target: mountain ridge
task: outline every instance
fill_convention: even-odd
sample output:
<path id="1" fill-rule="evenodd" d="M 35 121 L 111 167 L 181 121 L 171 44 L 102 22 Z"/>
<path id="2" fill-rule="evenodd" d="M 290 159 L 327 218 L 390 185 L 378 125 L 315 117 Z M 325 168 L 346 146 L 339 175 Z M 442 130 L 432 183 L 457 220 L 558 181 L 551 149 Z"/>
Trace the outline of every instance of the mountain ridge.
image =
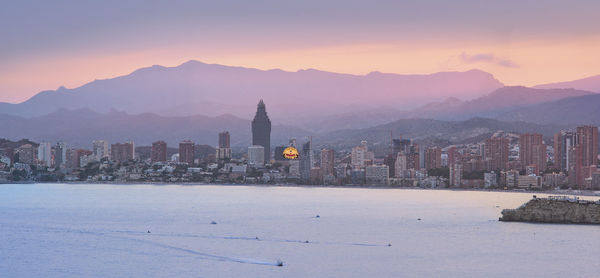
<path id="1" fill-rule="evenodd" d="M 451 95 L 466 99 L 474 98 L 504 85 L 491 74 L 480 70 L 473 70 L 462 72 L 441 72 L 430 74 L 403 75 L 392 73 L 372 73 L 361 75 L 356 75 L 323 71 L 313 69 L 299 70 L 295 72 L 276 69 L 267 70 L 211 64 L 191 60 L 178 66 L 168 67 L 155 65 L 138 69 L 126 75 L 93 81 L 72 89 L 61 87 L 56 90 L 48 90 L 40 92 L 26 101 L 16 104 L 0 103 L 1 113 L 26 117 L 39 116 L 50 113 L 60 108 L 76 109 L 86 107 L 98 112 L 106 112 L 111 109 L 123 110 L 135 114 L 145 112 L 164 113 L 170 115 L 190 115 L 197 114 L 196 109 L 202 109 L 202 104 L 211 104 L 210 110 L 202 111 L 203 114 L 212 116 L 225 113 L 241 116 L 253 111 L 256 100 L 263 98 L 269 107 L 269 111 L 281 118 L 293 118 L 296 114 L 288 108 L 290 102 L 309 113 L 321 115 L 348 112 L 344 107 L 369 104 L 374 106 L 392 104 L 398 107 L 409 107 L 414 103 L 426 103 Z M 191 104 L 198 104 L 196 108 Z"/>

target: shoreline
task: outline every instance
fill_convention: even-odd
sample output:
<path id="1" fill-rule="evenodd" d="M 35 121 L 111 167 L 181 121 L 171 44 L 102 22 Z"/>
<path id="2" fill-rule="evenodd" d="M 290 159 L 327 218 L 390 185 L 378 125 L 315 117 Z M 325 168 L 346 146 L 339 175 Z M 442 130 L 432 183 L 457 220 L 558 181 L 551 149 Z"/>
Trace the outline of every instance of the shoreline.
<path id="1" fill-rule="evenodd" d="M 42 184 L 46 185 L 57 184 L 86 185 L 104 184 L 115 185 L 143 185 L 166 186 L 172 185 L 179 186 L 235 186 L 258 187 L 279 187 L 302 188 L 332 188 L 355 189 L 389 189 L 412 190 L 429 190 L 452 191 L 485 192 L 529 193 L 564 195 L 581 196 L 596 197 L 600 197 L 600 191 L 588 190 L 573 190 L 567 189 L 555 190 L 557 189 L 544 190 L 502 189 L 465 188 L 436 188 L 414 187 L 406 187 L 383 185 L 317 185 L 295 184 L 253 184 L 231 183 L 200 183 L 196 182 L 184 183 L 145 182 L 20 182 L 18 183 L 0 183 L 0 186 L 8 184 Z"/>

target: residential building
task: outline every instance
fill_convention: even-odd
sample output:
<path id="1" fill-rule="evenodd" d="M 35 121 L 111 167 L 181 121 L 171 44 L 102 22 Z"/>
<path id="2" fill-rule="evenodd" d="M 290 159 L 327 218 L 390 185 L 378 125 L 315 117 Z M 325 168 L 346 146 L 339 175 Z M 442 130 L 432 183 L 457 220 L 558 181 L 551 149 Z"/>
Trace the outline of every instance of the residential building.
<path id="1" fill-rule="evenodd" d="M 431 148 L 427 148 L 425 151 L 425 166 L 426 170 L 441 168 L 442 167 L 441 156 L 442 151 L 441 148 L 437 147 L 433 147 Z"/>
<path id="2" fill-rule="evenodd" d="M 179 162 L 186 163 L 190 165 L 194 165 L 195 153 L 195 143 L 189 140 L 185 140 L 179 143 Z"/>
<path id="3" fill-rule="evenodd" d="M 51 143 L 47 142 L 43 142 L 39 144 L 38 149 L 37 156 L 38 154 L 38 161 L 42 163 L 43 165 L 47 167 L 51 167 L 53 162 L 52 155 L 52 148 Z"/>
<path id="4" fill-rule="evenodd" d="M 255 167 L 259 167 L 264 165 L 265 163 L 265 157 L 264 155 L 265 149 L 263 146 L 259 145 L 254 145 L 249 147 L 248 148 L 248 165 L 254 166 Z"/>
<path id="5" fill-rule="evenodd" d="M 109 151 L 108 142 L 105 140 L 95 140 L 93 142 L 92 141 L 93 147 L 92 151 L 94 155 L 96 160 L 99 161 L 103 158 L 105 158 L 109 157 Z"/>
<path id="6" fill-rule="evenodd" d="M 151 154 L 151 161 L 152 163 L 157 162 L 166 162 L 167 160 L 167 143 L 164 141 L 157 141 L 152 143 Z"/>
<path id="7" fill-rule="evenodd" d="M 219 144 L 217 148 L 216 149 L 216 159 L 219 161 L 227 161 L 231 159 L 232 151 L 231 152 L 230 141 L 230 135 L 228 131 L 223 132 L 219 133 Z"/>
<path id="8" fill-rule="evenodd" d="M 536 175 L 546 170 L 547 155 L 546 146 L 543 141 L 543 137 L 542 134 L 534 133 L 526 133 L 520 135 L 519 142 L 519 157 L 521 165 L 521 169 L 526 169 L 527 166 L 534 165 L 535 167 L 535 173 Z"/>
<path id="9" fill-rule="evenodd" d="M 491 170 L 506 170 L 508 165 L 508 161 L 509 143 L 508 139 L 499 137 L 493 137 L 486 140 L 484 148 L 485 159 L 490 160 L 490 164 Z"/>
<path id="10" fill-rule="evenodd" d="M 111 159 L 114 161 L 120 162 L 124 162 L 129 160 L 133 160 L 135 156 L 134 143 L 131 141 L 120 144 L 122 143 L 111 144 Z"/>

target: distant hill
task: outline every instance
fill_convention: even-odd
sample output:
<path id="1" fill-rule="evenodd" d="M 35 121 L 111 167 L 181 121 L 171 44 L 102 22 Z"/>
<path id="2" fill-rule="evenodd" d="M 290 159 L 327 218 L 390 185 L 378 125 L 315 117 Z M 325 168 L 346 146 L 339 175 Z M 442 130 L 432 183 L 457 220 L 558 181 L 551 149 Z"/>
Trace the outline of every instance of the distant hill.
<path id="1" fill-rule="evenodd" d="M 474 117 L 486 117 L 493 118 L 506 112 L 521 107 L 525 107 L 546 102 L 549 102 L 572 97 L 595 94 L 593 92 L 571 89 L 537 89 L 519 86 L 507 86 L 496 90 L 487 95 L 468 101 L 461 101 L 455 98 L 448 99 L 444 102 L 432 103 L 411 112 L 403 116 L 426 118 L 460 120 L 468 119 Z"/>
<path id="2" fill-rule="evenodd" d="M 200 145 L 208 145 L 202 152 L 213 152 L 212 146 L 216 146 L 219 131 L 230 131 L 232 147 L 242 153 L 251 143 L 251 121 L 230 115 L 211 117 L 198 115 L 194 116 L 167 117 L 149 113 L 134 115 L 114 111 L 104 114 L 85 109 L 75 110 L 62 109 L 56 112 L 42 117 L 28 118 L 4 115 L 0 115 L 0 126 L 3 126 L 2 136 L 10 140 L 26 138 L 36 142 L 47 141 L 51 142 L 64 141 L 71 147 L 91 148 L 91 141 L 102 138 L 112 143 L 133 140 L 137 146 L 150 146 L 153 141 L 165 140 L 170 148 L 177 148 L 180 141 L 188 139 Z M 272 125 L 272 145 L 287 145 L 290 138 L 295 137 L 301 142 L 306 141 L 309 136 L 313 136 L 313 142 L 318 146 L 331 146 L 337 149 L 354 146 L 363 140 L 383 148 L 389 146 L 390 131 L 395 138 L 402 137 L 412 139 L 421 144 L 445 146 L 453 144 L 478 141 L 500 130 L 507 132 L 539 132 L 549 137 L 560 129 L 572 127 L 563 125 L 549 124 L 542 125 L 524 122 L 509 122 L 483 118 L 474 118 L 464 121 L 445 121 L 429 119 L 402 119 L 366 128 L 334 130 L 334 128 L 317 133 L 290 126 Z M 148 153 L 149 148 L 140 148 L 144 153 Z"/>
<path id="3" fill-rule="evenodd" d="M 30 144 L 35 147 L 39 146 L 39 144 L 35 142 L 33 142 L 27 139 L 21 139 L 17 141 L 12 141 L 5 138 L 0 138 L 0 149 L 10 148 L 14 149 L 19 147 L 23 145 Z"/>
<path id="4" fill-rule="evenodd" d="M 265 70 L 209 64 L 196 61 L 190 61 L 176 67 L 154 66 L 137 70 L 128 75 L 102 80 L 97 80 L 73 89 L 62 88 L 41 92 L 23 103 L 17 104 L 0 103 L 0 113 L 25 117 L 37 117 L 65 108 L 70 110 L 86 108 L 96 112 L 105 113 L 114 109 L 132 114 L 151 113 L 169 116 L 205 115 L 212 116 L 227 114 L 243 117 L 253 115 L 259 99 L 264 99 L 269 113 L 279 123 L 284 123 L 301 115 L 314 115 L 313 119 L 323 116 L 350 112 L 359 109 L 368 109 L 385 105 L 403 109 L 443 99 L 450 95 L 463 99 L 472 99 L 504 86 L 490 74 L 479 70 L 460 72 L 444 72 L 422 75 L 404 75 L 373 72 L 366 75 L 341 74 L 310 69 L 293 72 L 278 70 Z"/>
<path id="5" fill-rule="evenodd" d="M 385 106 L 324 117 L 318 120 L 318 126 L 312 121 L 299 117 L 293 124 L 301 127 L 319 132 L 341 129 L 361 129 L 383 124 L 400 119 L 422 118 L 427 119 L 450 120 L 456 121 L 469 119 L 475 117 L 495 118 L 517 109 L 529 107 L 533 105 L 574 97 L 596 94 L 591 92 L 571 89 L 536 89 L 519 86 L 511 86 L 498 89 L 484 96 L 468 101 L 462 101 L 456 98 L 448 98 L 441 102 L 434 102 L 410 111 L 403 111 L 390 107 Z M 582 115 L 581 119 L 589 121 L 594 114 Z M 534 122 L 536 119 L 516 118 L 520 121 Z"/>
<path id="6" fill-rule="evenodd" d="M 600 94 L 594 94 L 568 98 L 512 110 L 499 116 L 498 119 L 508 121 L 525 121 L 546 124 L 576 125 L 581 124 L 587 124 L 600 125 Z"/>
<path id="7" fill-rule="evenodd" d="M 475 137 L 478 141 L 490 136 L 497 131 L 520 133 L 529 132 L 537 132 L 542 134 L 549 139 L 554 133 L 567 127 L 553 124 L 541 125 L 524 122 L 504 122 L 493 119 L 479 118 L 474 118 L 464 121 L 445 121 L 429 119 L 403 119 L 369 128 L 359 129 L 342 130 L 326 133 L 312 138 L 319 143 L 348 147 L 357 145 L 362 140 L 366 140 L 371 144 L 385 148 L 389 147 L 390 141 L 390 131 L 394 138 L 402 137 L 411 139 L 425 146 L 432 145 L 445 146 L 473 141 Z"/>
<path id="8" fill-rule="evenodd" d="M 546 89 L 557 88 L 572 88 L 580 90 L 592 91 L 593 92 L 600 93 L 600 75 L 597 75 L 585 78 L 571 81 L 545 84 L 535 86 L 534 88 Z"/>
<path id="9" fill-rule="evenodd" d="M 87 109 L 71 110 L 62 109 L 45 116 L 30 118 L 4 115 L 0 115 L 1 136 L 14 140 L 22 138 L 28 138 L 37 142 L 46 141 L 54 142 L 63 140 L 72 146 L 90 148 L 92 140 L 105 139 L 112 143 L 133 140 L 138 146 L 149 145 L 156 140 L 165 140 L 170 147 L 176 147 L 180 141 L 188 139 L 200 144 L 216 146 L 218 142 L 218 133 L 226 130 L 230 132 L 232 146 L 248 146 L 251 142 L 251 127 L 250 120 L 243 119 L 230 115 L 224 115 L 215 117 L 199 116 L 165 117 L 149 113 L 134 115 L 114 111 L 104 114 L 95 112 Z M 287 143 L 290 137 L 299 136 L 306 136 L 309 132 L 294 127 L 279 125 L 272 125 L 272 144 L 280 144 Z"/>

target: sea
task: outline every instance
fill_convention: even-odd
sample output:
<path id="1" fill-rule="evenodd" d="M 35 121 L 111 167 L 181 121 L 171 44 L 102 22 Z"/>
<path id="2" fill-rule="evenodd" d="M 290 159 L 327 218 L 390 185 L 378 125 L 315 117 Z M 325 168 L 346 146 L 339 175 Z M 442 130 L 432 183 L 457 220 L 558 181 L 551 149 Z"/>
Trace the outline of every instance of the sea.
<path id="1" fill-rule="evenodd" d="M 600 277 L 600 225 L 535 224 L 497 221 L 503 208 L 516 208 L 533 197 L 531 193 L 436 190 L 296 187 L 272 186 L 110 184 L 2 184 L 0 188 L 0 277 Z"/>

